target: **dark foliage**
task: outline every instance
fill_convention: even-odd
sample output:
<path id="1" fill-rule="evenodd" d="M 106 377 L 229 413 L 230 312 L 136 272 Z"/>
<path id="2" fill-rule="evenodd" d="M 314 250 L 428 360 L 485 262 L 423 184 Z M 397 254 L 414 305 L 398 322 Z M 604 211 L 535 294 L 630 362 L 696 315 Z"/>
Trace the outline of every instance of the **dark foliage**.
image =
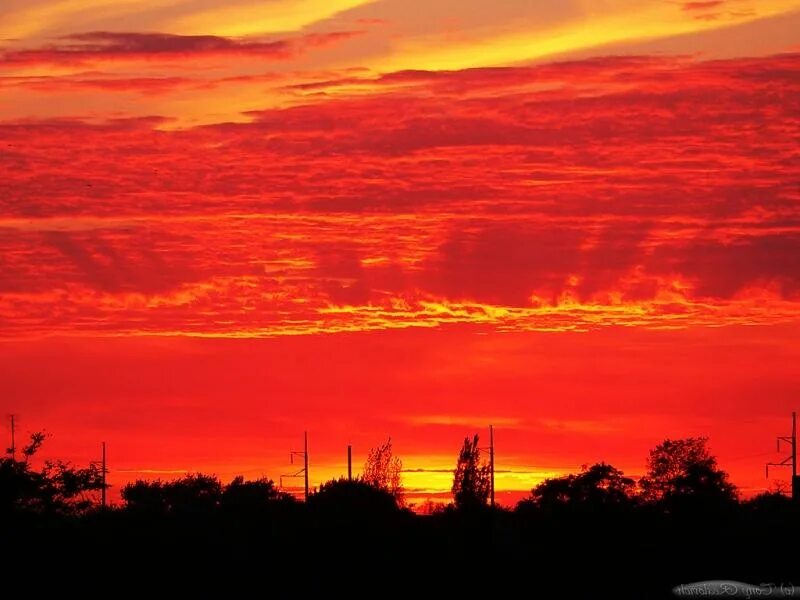
<path id="1" fill-rule="evenodd" d="M 631 509 L 635 502 L 635 481 L 626 476 L 619 470 L 605 463 L 599 463 L 585 469 L 580 473 L 546 480 L 533 489 L 530 498 L 522 501 L 524 511 L 528 505 L 549 513 L 562 511 L 581 512 L 602 517 L 612 511 L 617 512 Z"/>
<path id="2" fill-rule="evenodd" d="M 29 444 L 25 445 L 22 450 L 23 460 L 15 460 L 11 457 L 0 458 L 0 516 L 21 512 L 45 515 L 78 515 L 90 509 L 95 505 L 95 496 L 103 487 L 102 473 L 98 466 L 92 464 L 83 469 L 61 461 L 45 461 L 39 470 L 34 469 L 30 460 L 39 450 L 45 439 L 45 434 L 38 432 L 31 435 Z"/>
<path id="3" fill-rule="evenodd" d="M 543 481 L 513 511 L 486 507 L 477 438 L 469 438 L 458 457 L 464 476 L 457 490 L 477 490 L 466 505 L 430 511 L 424 517 L 400 508 L 391 492 L 363 481 L 333 480 L 322 485 L 304 504 L 279 491 L 269 479 L 247 481 L 240 476 L 225 486 L 215 477 L 196 473 L 171 481 L 136 481 L 122 489 L 123 505 L 106 511 L 88 511 L 80 500 L 81 494 L 91 494 L 96 482 L 78 470 L 53 466 L 36 471 L 27 461 L 0 460 L 0 499 L 5 516 L 0 561 L 20 581 L 34 582 L 40 596 L 51 583 L 62 596 L 67 591 L 91 595 L 85 583 L 88 572 L 101 590 L 123 586 L 126 593 L 204 597 L 238 595 L 263 578 L 266 597 L 327 596 L 345 580 L 351 597 L 383 597 L 418 589 L 444 598 L 487 594 L 492 597 L 668 598 L 677 584 L 708 579 L 735 579 L 752 583 L 793 581 L 797 573 L 795 554 L 786 550 L 786 542 L 800 535 L 800 507 L 780 493 L 768 493 L 740 502 L 702 440 L 669 440 L 652 451 L 647 477 L 641 486 L 609 464 L 597 463 L 575 474 Z"/>
<path id="4" fill-rule="evenodd" d="M 668 439 L 651 450 L 648 462 L 648 472 L 640 482 L 644 499 L 659 505 L 667 513 L 701 513 L 712 514 L 731 510 L 737 499 L 737 490 L 728 480 L 728 474 L 718 468 L 716 458 L 711 455 L 705 438 L 687 438 L 675 440 Z"/>
<path id="5" fill-rule="evenodd" d="M 490 492 L 490 469 L 488 464 L 481 462 L 481 451 L 479 447 L 479 437 L 476 433 L 472 439 L 466 437 L 459 453 L 452 488 L 455 508 L 462 510 L 475 510 L 486 506 Z"/>
<path id="6" fill-rule="evenodd" d="M 403 505 L 403 494 L 401 474 L 402 470 L 402 460 L 393 453 L 391 437 L 385 443 L 371 449 L 368 454 L 361 480 L 372 486 L 389 492 L 396 500 L 398 504 Z"/>
<path id="7" fill-rule="evenodd" d="M 318 491 L 310 496 L 308 502 L 308 509 L 318 515 L 339 519 L 371 519 L 390 518 L 400 512 L 395 496 L 388 490 L 375 486 L 361 480 L 348 480 L 344 478 L 330 481 L 321 485 Z"/>

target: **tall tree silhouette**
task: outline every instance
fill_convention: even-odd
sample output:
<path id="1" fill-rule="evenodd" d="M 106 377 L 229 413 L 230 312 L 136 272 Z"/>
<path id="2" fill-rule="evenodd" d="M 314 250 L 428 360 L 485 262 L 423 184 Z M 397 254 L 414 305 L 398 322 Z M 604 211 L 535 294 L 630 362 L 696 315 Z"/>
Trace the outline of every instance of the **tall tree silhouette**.
<path id="1" fill-rule="evenodd" d="M 650 451 L 647 475 L 640 480 L 640 485 L 645 498 L 654 502 L 662 503 L 667 511 L 685 508 L 716 508 L 734 503 L 737 498 L 736 488 L 729 482 L 727 473 L 718 468 L 716 459 L 710 452 L 707 446 L 707 437 L 674 439 L 667 439 Z"/>
<path id="2" fill-rule="evenodd" d="M 391 437 L 386 442 L 370 450 L 364 466 L 362 481 L 367 484 L 390 493 L 398 503 L 402 504 L 402 460 L 393 454 Z"/>
<path id="3" fill-rule="evenodd" d="M 487 505 L 490 489 L 490 466 L 481 462 L 481 452 L 479 446 L 479 435 L 475 434 L 472 439 L 467 436 L 459 453 L 452 488 L 455 506 L 460 509 L 468 509 Z"/>

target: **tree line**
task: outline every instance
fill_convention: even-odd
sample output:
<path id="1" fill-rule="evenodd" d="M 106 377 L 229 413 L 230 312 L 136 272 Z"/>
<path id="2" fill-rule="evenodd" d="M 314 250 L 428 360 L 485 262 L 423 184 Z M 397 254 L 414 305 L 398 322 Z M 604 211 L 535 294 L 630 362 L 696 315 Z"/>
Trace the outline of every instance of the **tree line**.
<path id="1" fill-rule="evenodd" d="M 514 507 L 490 507 L 490 471 L 476 435 L 465 439 L 454 460 L 451 503 L 411 507 L 402 484 L 402 460 L 394 454 L 390 439 L 370 451 L 360 476 L 324 482 L 303 503 L 267 478 L 248 480 L 238 476 L 225 484 L 212 474 L 192 473 L 171 480 L 143 479 L 129 482 L 120 489 L 120 503 L 102 511 L 97 504 L 104 480 L 99 466 L 78 467 L 64 462 L 35 460 L 46 437 L 35 433 L 19 455 L 0 458 L 0 569 L 19 574 L 28 569 L 43 573 L 63 591 L 74 582 L 77 590 L 86 592 L 86 573 L 111 580 L 110 586 L 143 584 L 142 594 L 167 595 L 162 582 L 171 582 L 177 597 L 210 597 L 214 576 L 225 582 L 220 597 L 231 597 L 232 587 L 256 574 L 269 584 L 267 597 L 290 597 L 297 587 L 325 598 L 344 584 L 343 574 L 359 573 L 346 584 L 349 596 L 382 597 L 412 584 L 445 597 L 473 597 L 490 582 L 490 597 L 667 598 L 675 586 L 706 579 L 737 579 L 750 582 L 790 582 L 798 574 L 793 542 L 800 537 L 800 509 L 779 490 L 743 499 L 711 453 L 705 438 L 667 439 L 649 451 L 645 475 L 637 480 L 602 461 L 573 473 L 541 481 Z M 41 593 L 41 576 L 28 579 Z"/>
<path id="2" fill-rule="evenodd" d="M 637 481 L 605 461 L 583 468 L 580 472 L 546 479 L 531 490 L 530 495 L 518 503 L 514 510 L 518 512 L 543 511 L 551 513 L 567 511 L 600 512 L 612 510 L 633 510 L 644 507 L 657 508 L 667 513 L 730 510 L 740 502 L 739 493 L 708 448 L 707 438 L 667 439 L 651 450 L 647 460 L 647 473 Z M 65 462 L 46 460 L 40 469 L 33 468 L 31 460 L 45 442 L 45 434 L 36 432 L 22 449 L 20 461 L 10 455 L 0 459 L 0 513 L 7 515 L 18 512 L 79 516 L 97 509 L 96 495 L 104 485 L 99 465 L 80 468 Z M 241 475 L 225 485 L 214 475 L 195 473 L 167 481 L 140 479 L 126 484 L 121 490 L 122 505 L 115 509 L 149 514 L 204 513 L 215 510 L 246 510 L 275 503 L 290 504 L 296 501 L 294 496 L 279 490 L 272 479 L 245 480 Z M 402 482 L 402 460 L 395 454 L 390 440 L 370 450 L 361 475 L 352 480 L 342 479 L 325 482 L 309 497 L 309 506 L 353 502 L 365 506 L 369 503 L 392 510 L 407 510 Z M 452 486 L 452 502 L 448 505 L 427 503 L 418 510 L 423 513 L 436 513 L 444 511 L 473 511 L 488 508 L 491 470 L 479 446 L 479 434 L 465 438 L 457 457 Z M 747 502 L 780 504 L 784 497 L 782 490 L 763 493 Z"/>

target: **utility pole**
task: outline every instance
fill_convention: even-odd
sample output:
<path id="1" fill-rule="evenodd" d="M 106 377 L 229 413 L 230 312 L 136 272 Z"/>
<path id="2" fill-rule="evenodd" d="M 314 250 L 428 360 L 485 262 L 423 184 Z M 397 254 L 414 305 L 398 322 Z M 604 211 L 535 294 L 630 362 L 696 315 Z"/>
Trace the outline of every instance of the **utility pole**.
<path id="1" fill-rule="evenodd" d="M 800 479 L 797 474 L 797 435 L 796 412 L 792 411 L 792 431 L 791 436 L 777 436 L 777 451 L 780 452 L 781 448 L 781 442 L 790 444 L 790 455 L 786 457 L 780 462 L 770 462 L 766 464 L 766 476 L 769 477 L 769 466 L 790 466 L 792 471 L 791 488 L 792 499 L 796 502 L 800 502 Z"/>
<path id="2" fill-rule="evenodd" d="M 309 491 L 309 471 L 308 467 L 309 465 L 308 442 L 308 437 L 307 432 L 304 432 L 304 453 L 303 451 L 304 459 L 304 493 L 305 501 L 309 500 L 308 499 Z"/>
<path id="3" fill-rule="evenodd" d="M 106 442 L 102 442 L 102 478 L 101 501 L 101 505 L 104 510 L 106 507 L 106 490 L 107 486 L 106 479 L 107 468 L 106 463 Z"/>
<path id="4" fill-rule="evenodd" d="M 495 465 L 494 463 L 495 459 L 494 446 L 493 427 L 490 423 L 489 427 L 490 447 L 489 446 L 490 454 L 490 504 L 493 509 L 495 505 Z"/>
<path id="5" fill-rule="evenodd" d="M 493 509 L 495 505 L 495 468 L 494 466 L 495 460 L 493 426 L 490 423 L 489 428 L 489 446 L 478 448 L 480 452 L 489 451 L 489 468 L 490 478 L 489 495 L 490 505 Z"/>
<path id="6" fill-rule="evenodd" d="M 13 461 L 16 462 L 16 456 L 15 433 L 15 423 L 16 415 L 12 414 L 10 416 L 11 438 L 11 445 L 9 449 L 12 456 Z"/>
<path id="7" fill-rule="evenodd" d="M 100 468 L 101 480 L 101 499 L 100 504 L 102 510 L 105 510 L 107 506 L 107 465 L 106 442 L 101 442 L 101 461 L 91 461 L 90 465 Z"/>
<path id="8" fill-rule="evenodd" d="M 308 436 L 307 432 L 304 432 L 304 442 L 303 451 L 290 451 L 290 463 L 294 464 L 295 458 L 303 457 L 303 468 L 294 473 L 281 475 L 280 478 L 280 486 L 283 487 L 283 478 L 298 478 L 302 476 L 304 479 L 304 497 L 307 502 L 309 494 L 309 465 L 308 442 Z"/>
<path id="9" fill-rule="evenodd" d="M 352 481 L 352 445 L 348 443 L 347 452 L 347 465 L 348 481 Z"/>

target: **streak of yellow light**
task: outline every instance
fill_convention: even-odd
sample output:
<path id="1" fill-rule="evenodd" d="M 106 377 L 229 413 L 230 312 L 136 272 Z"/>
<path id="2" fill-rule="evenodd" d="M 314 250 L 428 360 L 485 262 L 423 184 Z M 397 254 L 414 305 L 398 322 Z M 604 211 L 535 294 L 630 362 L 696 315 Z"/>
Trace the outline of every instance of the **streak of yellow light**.
<path id="1" fill-rule="evenodd" d="M 344 11 L 368 4 L 375 0 L 281 0 L 272 2 L 225 3 L 213 9 L 184 16 L 164 25 L 170 31 L 182 34 L 211 34 L 232 37 L 281 32 L 296 31 Z"/>
<path id="2" fill-rule="evenodd" d="M 586 6 L 587 13 L 583 20 L 571 22 L 556 29 L 536 32 L 520 31 L 503 35 L 443 44 L 441 38 L 415 39 L 399 43 L 392 55 L 381 60 L 379 65 L 370 65 L 385 72 L 409 69 L 436 70 L 454 70 L 467 68 L 514 64 L 566 53 L 590 49 L 621 42 L 637 42 L 711 30 L 786 13 L 798 8 L 795 0 L 765 0 L 759 3 L 757 12 L 743 12 L 729 15 L 724 19 L 698 19 L 668 3 L 634 3 L 622 14 L 604 14 L 595 8 L 594 15 L 590 5 Z"/>

